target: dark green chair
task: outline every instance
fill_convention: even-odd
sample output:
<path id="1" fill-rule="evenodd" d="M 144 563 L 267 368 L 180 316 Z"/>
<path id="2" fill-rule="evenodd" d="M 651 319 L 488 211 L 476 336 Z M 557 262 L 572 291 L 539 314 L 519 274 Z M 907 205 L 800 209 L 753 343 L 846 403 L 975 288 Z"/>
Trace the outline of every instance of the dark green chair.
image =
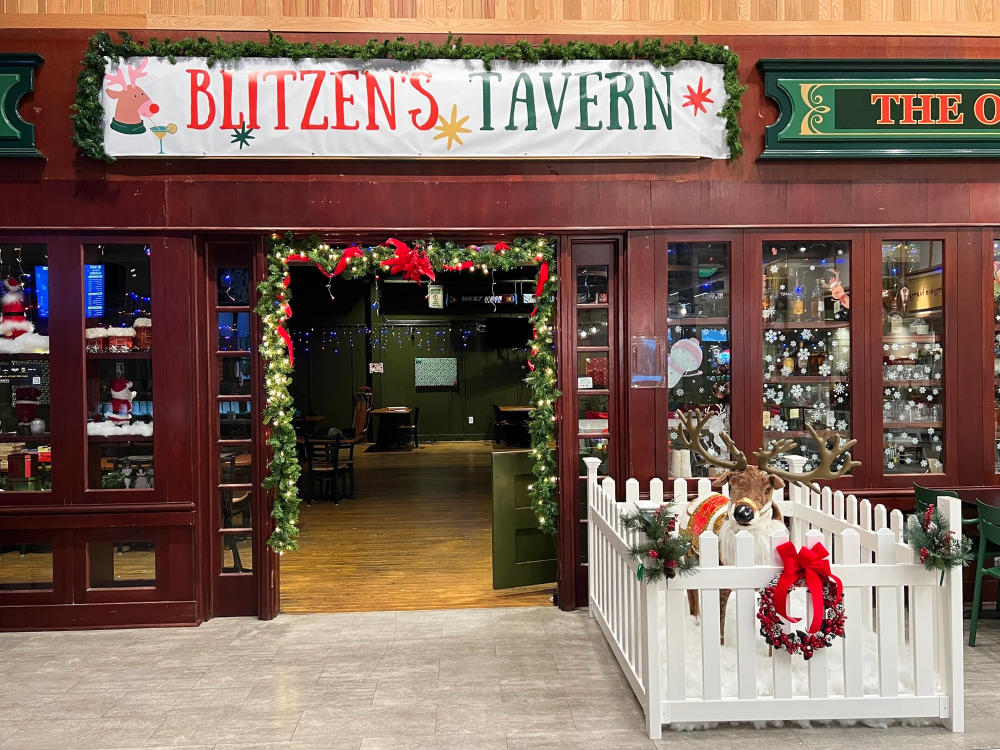
<path id="1" fill-rule="evenodd" d="M 959 497 L 958 493 L 952 490 L 924 487 L 914 483 L 914 512 L 922 516 L 928 506 L 932 504 L 936 505 L 938 496 Z M 962 519 L 962 525 L 974 525 L 978 522 L 976 518 Z"/>
<path id="2" fill-rule="evenodd" d="M 981 593 L 983 576 L 987 575 L 1000 580 L 1000 567 L 992 567 L 996 556 L 1000 555 L 1000 508 L 985 504 L 977 499 L 978 512 L 979 544 L 976 566 L 976 574 L 973 605 L 971 616 L 969 642 L 970 647 L 975 646 L 975 640 L 981 602 Z M 987 559 L 991 563 L 991 567 L 986 567 Z"/>

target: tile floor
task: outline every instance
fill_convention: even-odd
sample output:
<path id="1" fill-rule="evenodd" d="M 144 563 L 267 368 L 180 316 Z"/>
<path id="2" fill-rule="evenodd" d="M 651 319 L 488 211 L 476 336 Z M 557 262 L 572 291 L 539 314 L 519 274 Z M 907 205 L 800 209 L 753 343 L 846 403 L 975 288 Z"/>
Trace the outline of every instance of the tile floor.
<path id="1" fill-rule="evenodd" d="M 990 748 L 1000 746 L 1000 621 L 983 622 L 977 649 L 966 649 L 967 733 L 954 735 L 936 727 L 875 729 L 859 728 L 776 729 L 728 728 L 692 733 L 667 732 L 656 744 L 645 738 L 642 715 L 595 623 L 583 612 L 567 613 L 545 608 L 281 616 L 272 622 L 243 619 L 216 619 L 196 628 L 0 634 L 0 750 L 179 748 L 206 750 L 387 750 L 391 748 L 483 750 L 709 748 L 737 746 L 742 750 L 761 748 L 899 748 L 918 745 L 937 748 Z"/>

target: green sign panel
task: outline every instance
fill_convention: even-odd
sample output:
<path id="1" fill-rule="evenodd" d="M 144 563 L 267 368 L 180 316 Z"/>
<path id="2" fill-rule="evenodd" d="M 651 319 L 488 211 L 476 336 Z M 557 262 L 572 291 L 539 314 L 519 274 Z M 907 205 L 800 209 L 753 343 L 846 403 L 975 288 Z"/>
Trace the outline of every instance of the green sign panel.
<path id="1" fill-rule="evenodd" d="M 41 56 L 31 53 L 0 53 L 0 157 L 43 157 L 35 147 L 35 136 L 34 127 L 23 119 L 18 110 L 19 102 L 23 96 L 33 91 L 34 73 L 44 60 Z"/>
<path id="2" fill-rule="evenodd" d="M 908 60 L 761 60 L 758 64 L 764 75 L 765 93 L 779 105 L 779 119 L 766 129 L 766 144 L 761 159 L 901 157 L 1000 157 L 1000 61 L 978 60 L 940 61 Z"/>

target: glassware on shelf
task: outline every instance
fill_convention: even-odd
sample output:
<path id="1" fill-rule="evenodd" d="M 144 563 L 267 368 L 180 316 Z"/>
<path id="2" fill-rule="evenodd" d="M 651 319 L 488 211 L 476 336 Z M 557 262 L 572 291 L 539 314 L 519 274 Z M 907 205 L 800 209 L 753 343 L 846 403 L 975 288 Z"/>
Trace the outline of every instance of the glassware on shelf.
<path id="1" fill-rule="evenodd" d="M 937 473 L 944 471 L 944 391 L 943 370 L 944 297 L 943 288 L 943 243 L 938 240 L 887 240 L 882 243 L 883 354 L 883 471 L 888 474 Z"/>
<path id="2" fill-rule="evenodd" d="M 795 448 L 789 452 L 802 455 L 808 464 L 818 459 L 817 451 L 807 431 L 809 425 L 818 430 L 831 430 L 849 438 L 851 430 L 849 283 L 850 277 L 850 242 L 835 241 L 765 242 L 762 246 L 762 275 L 767 279 L 776 279 L 780 297 L 783 279 L 792 281 L 786 291 L 787 304 L 777 301 L 772 305 L 762 305 L 764 320 L 763 362 L 764 376 L 763 408 L 765 441 L 786 437 L 795 441 Z"/>

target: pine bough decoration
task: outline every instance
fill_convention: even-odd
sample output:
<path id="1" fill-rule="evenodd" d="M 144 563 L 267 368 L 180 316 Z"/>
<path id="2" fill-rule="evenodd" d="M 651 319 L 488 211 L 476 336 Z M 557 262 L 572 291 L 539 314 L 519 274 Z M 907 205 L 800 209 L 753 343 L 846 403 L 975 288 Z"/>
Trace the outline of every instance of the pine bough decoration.
<path id="1" fill-rule="evenodd" d="M 690 540 L 685 536 L 673 535 L 677 523 L 676 516 L 668 511 L 667 506 L 662 506 L 654 512 L 640 512 L 620 517 L 624 528 L 629 531 L 639 531 L 646 535 L 646 540 L 630 548 L 630 554 L 639 564 L 636 574 L 638 580 L 652 583 L 663 578 L 672 578 L 679 574 L 693 573 L 697 568 L 697 557 L 693 554 Z"/>
<path id="2" fill-rule="evenodd" d="M 531 389 L 533 410 L 529 426 L 536 479 L 529 488 L 540 531 L 555 534 L 558 511 L 557 492 L 556 411 L 558 400 L 553 324 L 558 281 L 555 272 L 555 243 L 547 238 L 523 238 L 483 245 L 462 245 L 430 239 L 407 243 L 391 238 L 381 245 L 362 247 L 357 244 L 336 248 L 316 238 L 298 239 L 290 233 L 283 236 L 271 234 L 271 248 L 267 258 L 267 278 L 257 286 L 260 296 L 255 311 L 262 317 L 263 333 L 260 351 L 266 365 L 265 388 L 268 399 L 262 416 L 269 430 L 268 441 L 272 454 L 263 486 L 274 493 L 272 512 L 275 528 L 267 543 L 278 552 L 297 549 L 299 502 L 297 483 L 301 472 L 296 453 L 296 437 L 293 424 L 294 403 L 290 391 L 294 361 L 291 337 L 285 325 L 292 316 L 289 263 L 312 264 L 327 277 L 364 278 L 378 273 L 388 275 L 398 272 L 415 283 L 433 277 L 435 270 L 510 270 L 525 266 L 538 266 L 532 341 L 527 342 L 529 374 L 526 379 Z"/>
<path id="3" fill-rule="evenodd" d="M 906 536 L 909 546 L 917 552 L 921 563 L 929 570 L 938 570 L 942 571 L 941 582 L 945 572 L 953 567 L 969 565 L 973 558 L 971 539 L 961 534 L 957 539 L 953 531 L 946 531 L 947 521 L 934 504 L 928 506 L 922 516 L 912 515 L 907 519 Z"/>

